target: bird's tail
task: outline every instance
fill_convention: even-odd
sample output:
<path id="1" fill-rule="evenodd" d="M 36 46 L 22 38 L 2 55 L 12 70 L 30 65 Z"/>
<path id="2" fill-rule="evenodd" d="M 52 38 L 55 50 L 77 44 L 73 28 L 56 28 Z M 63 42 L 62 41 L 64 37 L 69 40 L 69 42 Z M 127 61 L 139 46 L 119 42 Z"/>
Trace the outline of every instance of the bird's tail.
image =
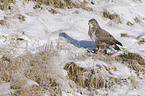
<path id="1" fill-rule="evenodd" d="M 120 51 L 118 50 L 122 50 L 115 44 L 114 48 L 113 46 L 114 49 Z"/>
<path id="2" fill-rule="evenodd" d="M 114 43 L 121 45 L 119 46 L 123 46 L 120 42 L 116 40 L 116 42 Z M 117 47 L 118 47 L 118 46 L 117 45 Z"/>

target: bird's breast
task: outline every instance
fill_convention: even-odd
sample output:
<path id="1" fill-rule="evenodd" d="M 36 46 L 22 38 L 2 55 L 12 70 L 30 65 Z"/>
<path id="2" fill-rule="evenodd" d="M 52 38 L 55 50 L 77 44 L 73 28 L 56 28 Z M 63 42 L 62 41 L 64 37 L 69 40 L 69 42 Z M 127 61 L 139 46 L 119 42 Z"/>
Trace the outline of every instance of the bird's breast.
<path id="1" fill-rule="evenodd" d="M 91 38 L 93 42 L 97 41 L 98 39 L 98 37 L 96 37 L 95 32 L 93 32 Z"/>

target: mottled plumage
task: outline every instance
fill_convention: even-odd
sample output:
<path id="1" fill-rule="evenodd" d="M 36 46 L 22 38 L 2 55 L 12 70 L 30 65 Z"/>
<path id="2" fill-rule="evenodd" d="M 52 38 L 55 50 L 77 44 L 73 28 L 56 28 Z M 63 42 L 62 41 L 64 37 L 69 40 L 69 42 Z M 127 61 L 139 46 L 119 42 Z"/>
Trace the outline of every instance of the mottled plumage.
<path id="1" fill-rule="evenodd" d="M 101 50 L 105 50 L 105 48 L 111 45 L 113 45 L 113 48 L 116 50 L 121 50 L 117 45 L 117 44 L 121 46 L 123 45 L 112 36 L 112 35 L 101 28 L 100 27 L 98 23 L 95 19 L 91 19 L 91 21 L 90 19 L 88 23 L 89 25 L 89 32 L 88 33 L 92 40 L 96 45 L 98 48 L 98 53 L 100 49 Z"/>

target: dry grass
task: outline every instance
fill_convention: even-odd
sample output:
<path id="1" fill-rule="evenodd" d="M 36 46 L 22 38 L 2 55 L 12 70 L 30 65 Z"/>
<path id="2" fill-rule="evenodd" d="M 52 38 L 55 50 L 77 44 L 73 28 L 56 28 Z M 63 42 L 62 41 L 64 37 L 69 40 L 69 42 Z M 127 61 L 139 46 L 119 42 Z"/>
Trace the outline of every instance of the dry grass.
<path id="1" fill-rule="evenodd" d="M 5 55 L 7 56 L 4 55 L 0 60 L 0 67 L 1 71 L 0 80 L 9 82 L 14 80 L 13 75 L 14 74 L 21 70 L 22 67 L 24 67 L 24 63 L 20 62 L 20 64 L 18 59 L 14 61 L 13 60 L 12 56 L 13 57 L 12 55 Z"/>
<path id="2" fill-rule="evenodd" d="M 140 45 L 145 43 L 145 42 L 144 38 L 137 38 L 136 36 L 130 35 L 126 33 L 121 33 L 121 37 L 126 37 L 136 39 L 138 39 L 138 44 Z"/>
<path id="3" fill-rule="evenodd" d="M 116 56 L 116 60 L 119 61 L 123 62 L 121 63 L 126 63 L 128 67 L 136 71 L 136 72 L 139 76 L 139 72 L 144 72 L 145 70 L 143 66 L 145 65 L 145 59 L 142 59 L 144 58 L 139 55 L 140 54 L 135 53 L 131 53 L 130 52 L 126 53 Z"/>
<path id="4" fill-rule="evenodd" d="M 35 5 L 34 9 L 38 8 L 42 8 L 39 6 L 42 4 L 49 5 L 55 8 L 69 8 L 67 9 L 74 8 L 80 8 L 90 11 L 93 9 L 87 6 L 90 4 L 86 1 L 78 2 L 73 2 L 70 0 L 24 0 L 27 1 L 33 1 L 37 2 L 36 7 Z M 11 3 L 15 4 L 15 0 L 5 0 L 7 1 L 3 0 L 0 0 L 0 9 L 3 10 L 10 10 L 11 8 L 10 3 Z"/>
<path id="5" fill-rule="evenodd" d="M 121 33 L 121 37 L 131 37 L 126 33 Z"/>
<path id="6" fill-rule="evenodd" d="M 134 24 L 129 21 L 127 23 L 128 26 L 133 26 Z"/>
<path id="7" fill-rule="evenodd" d="M 121 33 L 121 37 L 126 37 L 136 39 L 136 36 L 130 35 L 126 33 Z"/>
<path id="8" fill-rule="evenodd" d="M 34 85 L 30 86 L 29 88 L 25 88 L 23 87 L 19 89 L 18 89 L 10 95 L 13 96 L 43 96 L 43 92 L 44 93 L 40 86 Z"/>
<path id="9" fill-rule="evenodd" d="M 113 61 L 117 61 L 121 62 L 127 66 L 129 68 L 135 71 L 138 76 L 143 73 L 144 73 L 145 69 L 144 68 L 145 61 L 139 54 L 133 53 L 129 53 L 128 51 L 128 54 L 125 54 L 113 57 L 111 56 L 96 56 L 96 59 L 95 56 L 92 58 L 103 61 L 109 64 L 107 65 L 108 66 L 104 65 L 97 64 L 99 65 L 94 66 L 94 69 L 89 69 L 89 70 L 85 68 L 78 66 L 76 63 L 72 62 L 66 64 L 64 68 L 67 72 L 67 74 L 70 80 L 74 81 L 77 85 L 87 89 L 92 92 L 93 91 L 96 89 L 103 88 L 107 89 L 112 87 L 114 85 L 119 85 L 123 83 L 125 83 L 129 81 L 133 79 L 132 77 L 132 79 L 129 77 L 124 79 L 122 78 L 117 78 L 113 77 L 112 69 L 113 71 L 117 71 L 119 69 L 110 65 L 112 62 Z M 136 86 L 136 82 L 135 81 L 133 82 L 131 81 L 131 83 L 135 86 Z M 106 75 L 103 73 L 110 74 L 106 76 Z"/>
<path id="10" fill-rule="evenodd" d="M 0 0 L 0 9 L 3 10 L 7 10 L 11 9 L 10 3 L 15 3 L 15 0 Z"/>
<path id="11" fill-rule="evenodd" d="M 137 23 L 142 24 L 143 22 L 141 18 L 139 17 L 135 17 L 134 20 L 134 22 L 127 21 L 127 25 L 132 27 L 135 23 Z"/>
<path id="12" fill-rule="evenodd" d="M 67 63 L 65 67 L 63 68 L 68 71 L 68 73 L 69 79 L 73 80 L 76 84 L 84 88 L 86 88 L 90 91 L 92 91 L 99 88 L 108 88 L 115 84 L 116 83 L 120 83 L 120 80 L 116 78 L 111 78 L 113 77 L 109 78 L 110 77 L 106 78 L 107 77 L 100 74 L 102 73 L 98 72 L 100 70 L 93 70 L 95 69 L 89 70 L 88 70 L 84 68 L 78 66 L 73 62 L 69 62 L 71 63 Z M 106 66 L 105 67 L 106 71 L 107 71 L 111 74 L 112 74 Z"/>
<path id="13" fill-rule="evenodd" d="M 138 41 L 139 46 L 140 45 L 145 43 L 145 39 L 144 38 L 140 38 L 142 39 Z"/>
<path id="14" fill-rule="evenodd" d="M 0 25 L 4 26 L 5 25 L 5 21 L 4 20 L 0 20 Z"/>
<path id="15" fill-rule="evenodd" d="M 36 8 L 40 8 L 41 3 L 42 4 L 53 6 L 55 8 L 69 8 L 67 9 L 74 8 L 80 8 L 90 11 L 93 9 L 89 7 L 87 7 L 88 3 L 89 2 L 84 1 L 79 3 L 77 2 L 73 2 L 70 0 L 27 0 L 30 1 L 34 1 L 38 3 L 39 5 L 35 6 L 35 10 Z"/>
<path id="16" fill-rule="evenodd" d="M 110 14 L 106 9 L 103 11 L 103 17 L 107 18 L 117 23 L 121 23 L 121 19 L 119 15 L 115 13 L 114 14 Z"/>
<path id="17" fill-rule="evenodd" d="M 25 16 L 24 16 L 20 14 L 18 14 L 18 19 L 21 21 L 25 21 Z"/>
<path id="18" fill-rule="evenodd" d="M 62 93 L 61 92 L 60 86 L 61 86 L 57 81 L 56 79 L 59 72 L 57 72 L 58 70 L 54 68 L 58 68 L 53 63 L 54 57 L 58 56 L 57 55 L 57 51 L 47 46 L 47 47 L 44 48 L 44 51 L 39 53 L 35 55 L 31 54 L 28 54 L 22 55 L 16 58 L 12 55 L 9 54 L 5 55 L 4 54 L 2 58 L 0 58 L 0 81 L 12 82 L 10 83 L 12 83 L 11 88 L 11 89 L 16 90 L 10 95 L 15 96 L 41 96 L 47 91 L 48 91 L 47 93 L 53 96 L 56 95 L 61 96 Z M 30 86 L 25 86 L 30 84 L 27 83 L 29 83 L 27 79 L 31 80 L 35 82 L 40 85 L 33 84 Z"/>
<path id="19" fill-rule="evenodd" d="M 29 53 L 20 56 L 16 58 L 11 54 L 6 54 L 1 58 L 0 59 L 0 81 L 12 82 L 11 83 L 11 89 L 16 90 L 10 94 L 13 96 L 42 96 L 45 94 L 49 94 L 52 96 L 62 96 L 62 90 L 63 90 L 62 86 L 60 82 L 58 82 L 57 78 L 59 78 L 59 74 L 58 68 L 54 63 L 54 61 L 58 55 L 58 49 L 54 49 L 54 47 L 50 45 L 49 46 L 45 46 L 42 51 L 34 55 Z M 96 89 L 103 88 L 107 89 L 113 86 L 114 85 L 120 84 L 125 81 L 126 83 L 127 81 L 126 80 L 119 78 L 111 77 L 113 74 L 111 70 L 117 71 L 117 69 L 116 69 L 111 66 L 110 67 L 105 65 L 95 65 L 95 69 L 88 69 L 81 67 L 77 66 L 74 62 L 70 62 L 69 64 L 68 62 L 64 68 L 67 71 L 69 79 L 75 82 L 77 86 L 79 86 L 87 89 L 92 92 Z M 145 63 L 143 58 L 140 55 L 132 53 L 127 53 L 129 54 L 125 54 L 117 56 L 116 59 L 117 61 L 121 61 L 128 64 L 127 66 L 132 69 L 136 71 L 137 71 L 138 75 L 140 71 L 145 71 L 140 67 Z M 104 56 L 104 58 L 100 56 L 98 57 L 100 58 L 96 57 L 96 58 L 103 61 L 103 60 L 107 62 L 111 62 L 114 57 L 108 56 Z M 28 83 L 28 79 L 33 81 L 36 83 L 29 85 Z M 77 59 L 79 58 L 83 59 L 81 58 L 87 59 L 81 56 L 78 56 Z M 135 84 L 133 85 L 136 85 L 136 80 L 131 82 Z M 65 83 L 69 83 L 66 80 Z M 110 75 L 105 75 L 105 74 L 109 74 Z M 136 65 L 139 64 L 141 65 Z"/>
<path id="20" fill-rule="evenodd" d="M 0 25 L 3 26 L 7 26 L 5 27 L 10 28 L 14 26 L 16 27 L 20 25 L 17 25 L 25 21 L 25 16 L 20 14 L 21 13 L 13 12 L 15 13 L 10 13 L 9 15 L 9 13 L 5 16 L 2 17 L 5 19 L 0 20 Z M 13 15 L 12 16 L 12 14 L 13 14 Z"/>
<path id="21" fill-rule="evenodd" d="M 142 3 L 142 0 L 132 0 L 137 3 Z"/>
<path id="22" fill-rule="evenodd" d="M 58 50 L 55 49 L 51 46 L 46 46 L 43 51 L 34 55 L 35 54 L 29 54 L 31 53 L 24 54 L 16 58 L 11 54 L 10 53 L 3 55 L 0 59 L 0 81 L 12 82 L 11 89 L 16 90 L 10 95 L 15 96 L 43 96 L 47 90 L 47 94 L 49 94 L 53 96 L 57 96 L 55 95 L 61 96 L 62 94 L 61 84 L 58 82 L 57 77 L 59 77 L 58 73 L 59 73 L 57 67 L 54 63 L 55 57 L 59 56 L 58 55 Z M 93 69 L 89 70 L 86 69 L 78 66 L 73 62 L 69 62 L 71 63 L 67 63 L 64 69 L 68 71 L 69 80 L 70 79 L 76 83 L 79 86 L 86 88 L 90 91 L 100 88 L 109 88 L 113 85 L 122 82 L 120 79 L 116 78 L 109 77 L 101 75 L 101 72 L 98 71 Z M 116 57 L 116 60 L 128 64 L 128 67 L 134 70 L 139 74 L 140 71 L 144 71 L 144 69 L 142 69 L 142 65 L 145 65 L 145 61 L 139 54 L 130 53 L 126 54 L 120 55 Z M 87 7 L 86 6 L 87 2 L 82 2 L 82 4 L 74 3 L 69 0 L 32 0 L 37 2 L 38 4 L 34 7 L 37 8 L 41 8 L 40 5 L 43 4 L 53 6 L 56 8 L 81 8 L 87 10 L 92 10 L 91 8 Z M 118 23 L 121 23 L 120 17 L 118 15 L 114 14 L 110 14 L 109 12 L 105 11 L 103 14 L 104 17 L 113 20 Z M 79 59 L 84 60 L 89 56 L 83 54 L 79 54 L 75 56 L 75 59 Z M 112 58 L 103 58 L 103 56 L 101 57 L 96 58 L 103 61 L 112 61 Z M 25 17 L 23 15 L 19 14 L 18 14 L 17 18 L 21 21 L 25 21 Z M 29 83 L 28 82 L 27 79 L 31 80 L 37 83 L 38 84 L 33 84 L 30 86 L 25 86 Z M 112 74 L 110 70 L 107 66 L 104 66 L 104 70 L 110 74 L 111 76 Z M 0 6 L 2 10 L 6 9 L 10 9 L 8 4 L 3 7 Z M 49 10 L 52 14 L 56 14 L 57 12 L 56 10 L 52 9 L 50 10 Z M 0 23 L 2 26 L 5 25 L 5 21 L 0 19 Z M 24 40 L 24 39 L 17 36 L 13 36 L 15 37 L 19 37 L 15 40 Z M 7 4 L 11 3 L 15 3 L 9 0 Z M 101 69 L 103 67 L 101 66 L 96 66 Z M 137 18 L 134 21 L 139 22 Z M 23 77 L 28 78 L 23 80 Z M 127 35 L 123 33 L 124 37 Z M 2 0 L 1 2 L 0 0 L 1 4 L 3 4 Z"/>

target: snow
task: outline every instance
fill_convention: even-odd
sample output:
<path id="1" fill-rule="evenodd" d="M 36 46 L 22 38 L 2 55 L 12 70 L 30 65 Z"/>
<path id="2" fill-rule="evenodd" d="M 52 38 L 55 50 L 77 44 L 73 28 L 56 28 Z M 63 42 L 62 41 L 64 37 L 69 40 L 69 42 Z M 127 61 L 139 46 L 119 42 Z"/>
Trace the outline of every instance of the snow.
<path id="1" fill-rule="evenodd" d="M 117 85 L 113 86 L 108 92 L 105 92 L 104 89 L 98 89 L 98 94 L 101 95 L 107 94 L 109 96 L 126 96 L 139 95 L 143 96 L 145 93 L 145 78 L 143 75 L 143 79 L 138 78 L 135 73 L 130 70 L 127 66 L 121 63 L 113 62 L 109 63 L 105 61 L 97 60 L 92 54 L 92 57 L 83 57 L 83 55 L 88 53 L 84 47 L 84 41 L 92 41 L 88 35 L 88 21 L 93 18 L 97 20 L 100 26 L 114 36 L 118 40 L 123 43 L 123 48 L 130 52 L 137 53 L 144 57 L 145 57 L 145 43 L 140 45 L 137 42 L 140 40 L 133 38 L 121 37 L 120 33 L 126 33 L 136 37 L 144 33 L 145 33 L 144 25 L 145 21 L 145 11 L 144 13 L 145 5 L 145 1 L 142 0 L 142 3 L 138 3 L 132 2 L 135 0 L 115 0 L 117 1 L 111 0 L 105 0 L 101 1 L 99 0 L 95 0 L 95 5 L 92 5 L 93 11 L 85 11 L 87 10 L 73 8 L 73 9 L 55 9 L 59 12 L 57 14 L 53 14 L 48 11 L 52 7 L 43 5 L 43 9 L 33 9 L 35 2 L 30 2 L 23 4 L 21 0 L 16 0 L 17 2 L 18 11 L 12 14 L 15 15 L 19 13 L 25 16 L 25 21 L 21 23 L 15 18 L 11 15 L 8 19 L 13 18 L 15 19 L 8 21 L 11 26 L 10 29 L 4 26 L 0 26 L 0 45 L 1 43 L 0 50 L 2 47 L 4 52 L 11 49 L 16 50 L 16 56 L 23 54 L 26 50 L 33 53 L 37 52 L 39 48 L 43 47 L 45 44 L 49 44 L 53 43 L 54 46 L 58 44 L 58 41 L 62 46 L 63 50 L 59 51 L 59 57 L 58 66 L 65 66 L 65 64 L 72 61 L 80 66 L 88 69 L 93 68 L 97 64 L 101 66 L 105 65 L 110 68 L 115 67 L 117 71 L 112 70 L 113 76 L 114 77 L 123 79 L 131 77 L 138 81 L 138 88 L 133 88 L 131 84 Z M 120 25 L 115 23 L 111 26 L 107 24 L 110 22 L 108 19 L 103 18 L 101 12 L 105 9 L 111 13 L 116 13 L 120 15 L 123 21 Z M 4 20 L 4 16 L 7 16 L 7 12 L 0 10 L 0 20 Z M 15 44 L 17 42 L 11 38 L 17 38 L 17 36 L 25 39 L 23 41 L 19 41 L 18 40 L 19 44 Z M 69 42 L 70 38 L 66 39 L 61 35 L 64 33 L 72 38 L 72 44 Z M 135 22 L 133 18 L 138 17 L 142 20 L 141 24 Z M 67 93 L 63 91 L 63 96 L 74 96 L 73 94 Z M 131 27 L 126 24 L 127 20 L 135 24 Z M 73 41 L 75 45 L 77 41 L 79 45 L 73 46 Z M 10 45 L 12 42 L 17 47 Z M 81 94 L 76 93 L 75 95 L 81 96 Z M 80 57 L 85 59 L 78 60 Z M 141 38 L 145 38 L 144 34 Z M 64 76 L 66 76 L 66 72 L 64 72 Z M 101 74 L 107 74 L 106 72 Z M 95 46 L 94 44 L 90 46 Z"/>

